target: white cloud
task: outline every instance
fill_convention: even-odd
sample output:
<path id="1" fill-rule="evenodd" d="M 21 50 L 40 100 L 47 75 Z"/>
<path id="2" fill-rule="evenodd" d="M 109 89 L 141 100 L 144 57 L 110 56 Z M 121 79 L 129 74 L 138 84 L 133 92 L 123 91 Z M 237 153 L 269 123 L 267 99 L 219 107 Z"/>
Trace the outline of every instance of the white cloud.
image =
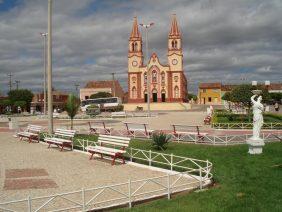
<path id="1" fill-rule="evenodd" d="M 127 72 L 127 45 L 129 34 L 131 30 L 133 16 L 137 14 L 139 22 L 156 22 L 149 34 L 149 43 L 150 51 L 155 51 L 159 56 L 162 63 L 166 63 L 167 41 L 171 14 L 176 13 L 183 37 L 184 60 L 185 72 L 190 80 L 190 89 L 195 87 L 199 81 L 208 81 L 239 82 L 242 75 L 249 81 L 254 80 L 265 80 L 276 81 L 281 79 L 282 60 L 282 21 L 281 1 L 243 0 L 234 1 L 230 0 L 178 0 L 174 1 L 164 0 L 134 0 L 130 1 L 102 0 L 61 0 L 54 1 L 53 32 L 53 65 L 54 87 L 67 90 L 74 89 L 73 83 L 78 82 L 83 86 L 88 80 L 111 79 L 110 73 L 117 72 L 117 77 L 126 88 Z M 14 79 L 21 80 L 21 86 L 28 88 L 40 89 L 42 82 L 43 71 L 42 50 L 42 39 L 38 32 L 45 32 L 47 28 L 47 1 L 37 0 L 26 0 L 21 4 L 17 5 L 7 12 L 0 12 L 0 90 L 7 90 L 8 72 L 14 73 Z"/>

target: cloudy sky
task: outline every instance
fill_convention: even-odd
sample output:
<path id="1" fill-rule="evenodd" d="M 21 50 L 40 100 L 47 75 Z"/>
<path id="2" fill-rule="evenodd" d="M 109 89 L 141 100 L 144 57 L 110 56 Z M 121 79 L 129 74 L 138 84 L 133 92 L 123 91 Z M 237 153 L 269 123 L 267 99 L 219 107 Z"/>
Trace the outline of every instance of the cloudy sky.
<path id="1" fill-rule="evenodd" d="M 248 82 L 252 80 L 277 82 L 282 80 L 282 0 L 276 0 L 146 0 L 54 0 L 53 21 L 53 82 L 56 89 L 69 91 L 75 88 L 74 84 L 78 83 L 83 87 L 88 80 L 104 80 L 112 78 L 110 73 L 115 72 L 125 90 L 127 89 L 127 44 L 132 25 L 133 17 L 137 15 L 139 23 L 155 22 L 154 26 L 149 33 L 149 43 L 150 53 L 156 52 L 163 63 L 167 63 L 167 39 L 171 14 L 176 13 L 183 38 L 184 60 L 185 72 L 189 82 L 189 90 L 195 91 L 199 82 L 218 81 L 225 83 L 233 83 Z M 0 0 L 0 92 L 5 93 L 8 89 L 9 73 L 13 73 L 13 81 L 20 80 L 20 87 L 29 88 L 36 92 L 42 89 L 43 75 L 43 41 L 39 33 L 47 31 L 47 0 Z"/>

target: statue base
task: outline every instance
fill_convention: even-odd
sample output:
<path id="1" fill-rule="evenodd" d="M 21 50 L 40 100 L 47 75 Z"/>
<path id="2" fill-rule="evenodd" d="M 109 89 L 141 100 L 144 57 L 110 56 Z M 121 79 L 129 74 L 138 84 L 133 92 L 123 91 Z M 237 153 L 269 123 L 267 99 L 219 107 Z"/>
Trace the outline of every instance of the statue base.
<path id="1" fill-rule="evenodd" d="M 247 144 L 249 145 L 249 149 L 248 153 L 251 154 L 261 154 L 262 152 L 263 147 L 265 144 L 263 139 L 259 138 L 254 138 L 250 137 L 252 138 L 247 139 Z"/>

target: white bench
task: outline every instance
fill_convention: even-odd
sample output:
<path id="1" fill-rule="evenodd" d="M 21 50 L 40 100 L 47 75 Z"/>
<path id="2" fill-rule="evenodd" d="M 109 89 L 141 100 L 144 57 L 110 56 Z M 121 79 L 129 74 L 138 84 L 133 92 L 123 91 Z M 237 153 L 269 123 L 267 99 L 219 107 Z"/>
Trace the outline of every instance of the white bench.
<path id="1" fill-rule="evenodd" d="M 115 163 L 116 158 L 121 158 L 123 162 L 123 164 L 125 163 L 123 154 L 127 152 L 124 150 L 128 147 L 130 140 L 130 138 L 126 137 L 115 136 L 105 135 L 99 135 L 97 145 L 93 146 L 87 146 L 86 149 L 91 155 L 89 159 L 91 160 L 92 159 L 94 154 L 100 154 L 100 155 L 102 159 L 104 154 L 107 155 L 111 156 L 112 160 L 112 165 L 116 164 Z"/>
<path id="2" fill-rule="evenodd" d="M 144 123 L 138 123 L 124 122 L 124 124 L 125 124 L 128 136 L 139 137 L 144 137 L 149 138 L 152 134 L 155 131 L 150 129 L 149 130 L 148 124 Z"/>
<path id="3" fill-rule="evenodd" d="M 89 123 L 88 121 L 89 127 L 89 132 L 90 130 L 89 134 L 93 133 L 96 134 L 105 134 L 110 135 L 113 129 L 114 128 L 107 127 L 105 126 L 105 122 L 95 122 L 93 126 L 90 121 Z"/>
<path id="4" fill-rule="evenodd" d="M 117 118 L 122 117 L 126 118 L 127 116 L 126 112 L 125 111 L 122 111 L 118 112 L 112 112 L 111 115 L 112 118 Z"/>
<path id="5" fill-rule="evenodd" d="M 24 131 L 17 133 L 17 135 L 20 139 L 21 141 L 24 138 L 28 138 L 30 144 L 32 141 L 33 140 L 37 140 L 39 142 L 40 137 L 40 133 L 42 130 L 42 126 L 34 125 L 29 124 L 25 130 L 26 131 Z"/>
<path id="6" fill-rule="evenodd" d="M 173 130 L 173 136 L 174 136 L 179 140 L 183 139 L 186 136 L 194 136 L 196 140 L 197 141 L 201 140 L 203 141 L 205 137 L 208 133 L 206 133 L 200 132 L 200 126 L 194 125 L 186 125 L 172 124 Z"/>
<path id="7" fill-rule="evenodd" d="M 49 144 L 48 148 L 50 148 L 51 144 L 58 146 L 56 147 L 61 147 L 60 151 L 63 151 L 64 147 L 68 147 L 72 149 L 70 150 L 73 150 L 73 139 L 75 135 L 75 130 L 58 129 L 57 128 L 52 136 L 53 137 L 48 137 L 43 140 Z"/>

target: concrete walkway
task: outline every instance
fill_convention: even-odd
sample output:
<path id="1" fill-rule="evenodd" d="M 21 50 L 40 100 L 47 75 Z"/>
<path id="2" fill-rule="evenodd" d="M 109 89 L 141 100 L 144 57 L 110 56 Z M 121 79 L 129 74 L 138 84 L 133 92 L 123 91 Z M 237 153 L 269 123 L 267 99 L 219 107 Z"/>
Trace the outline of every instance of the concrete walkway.
<path id="1" fill-rule="evenodd" d="M 164 172 L 155 171 L 126 164 L 119 164 L 112 166 L 109 160 L 94 159 L 90 161 L 87 155 L 82 153 L 67 151 L 61 152 L 56 148 L 47 149 L 47 144 L 29 143 L 25 141 L 19 141 L 19 139 L 13 137 L 11 133 L 1 133 L 0 142 L 1 147 L 0 152 L 0 203 L 9 200 L 26 198 L 28 195 L 35 196 L 47 195 L 78 190 L 84 188 L 88 188 L 118 183 L 123 182 L 127 182 L 130 177 L 133 180 L 162 175 Z"/>

